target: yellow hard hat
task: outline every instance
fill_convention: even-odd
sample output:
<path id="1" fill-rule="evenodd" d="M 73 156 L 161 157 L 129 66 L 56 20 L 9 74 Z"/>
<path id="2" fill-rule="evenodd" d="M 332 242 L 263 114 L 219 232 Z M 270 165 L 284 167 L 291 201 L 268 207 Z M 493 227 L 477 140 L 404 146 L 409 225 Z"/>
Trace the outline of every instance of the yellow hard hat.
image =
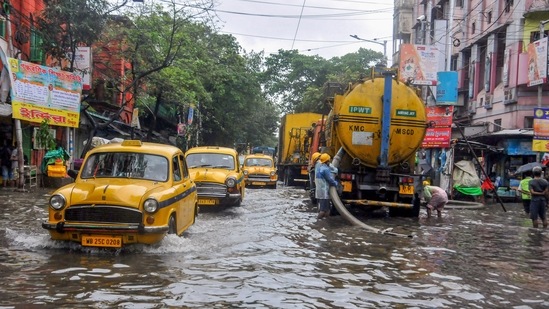
<path id="1" fill-rule="evenodd" d="M 312 154 L 311 159 L 314 163 L 315 162 L 318 160 L 321 155 L 321 153 L 317 152 L 316 152 Z"/>
<path id="2" fill-rule="evenodd" d="M 426 180 L 424 181 L 423 182 L 423 186 L 431 185 L 430 184 L 430 182 Z"/>
<path id="3" fill-rule="evenodd" d="M 330 160 L 331 158 L 330 154 L 324 153 L 322 154 L 321 155 L 319 159 L 321 163 L 324 163 Z"/>

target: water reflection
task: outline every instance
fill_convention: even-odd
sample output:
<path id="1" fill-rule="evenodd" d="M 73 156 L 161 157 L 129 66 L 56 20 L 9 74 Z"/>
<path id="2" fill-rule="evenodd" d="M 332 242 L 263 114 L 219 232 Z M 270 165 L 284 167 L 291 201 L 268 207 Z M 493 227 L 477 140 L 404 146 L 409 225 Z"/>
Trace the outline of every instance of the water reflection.
<path id="1" fill-rule="evenodd" d="M 414 239 L 377 235 L 349 225 L 340 216 L 320 221 L 316 220 L 315 208 L 307 202 L 305 192 L 298 189 L 280 188 L 276 190 L 248 190 L 243 206 L 222 210 L 201 212 L 197 221 L 182 237 L 170 235 L 158 246 L 134 246 L 118 250 L 83 248 L 77 244 L 53 242 L 39 224 L 46 215 L 45 203 L 47 192 L 28 198 L 2 192 L 0 198 L 4 212 L 0 217 L 3 228 L 0 232 L 0 270 L 5 277 L 0 284 L 3 294 L 1 305 L 10 306 L 44 305 L 65 308 L 113 307 L 132 308 L 198 307 L 309 308 L 500 308 L 504 307 L 541 308 L 549 306 L 549 286 L 545 275 L 549 266 L 548 232 L 530 228 L 519 205 L 507 205 L 508 213 L 494 206 L 478 210 L 446 210 L 442 219 L 376 218 L 368 222 L 380 228 L 392 228 L 402 234 L 415 234 Z"/>

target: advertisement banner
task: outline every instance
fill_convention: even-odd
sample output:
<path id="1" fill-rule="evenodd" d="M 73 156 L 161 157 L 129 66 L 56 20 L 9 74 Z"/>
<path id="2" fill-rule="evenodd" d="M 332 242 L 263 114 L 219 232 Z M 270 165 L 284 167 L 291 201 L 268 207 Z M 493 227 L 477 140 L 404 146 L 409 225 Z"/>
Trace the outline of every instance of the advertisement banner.
<path id="1" fill-rule="evenodd" d="M 458 100 L 458 73 L 455 71 L 447 71 L 443 72 L 437 72 L 437 79 L 438 81 L 436 91 L 436 105 L 456 105 Z"/>
<path id="2" fill-rule="evenodd" d="M 440 51 L 434 46 L 407 44 L 402 44 L 400 50 L 400 58 L 399 79 L 404 82 L 409 82 L 415 85 L 426 85 L 433 86 L 437 85 L 437 76 L 439 56 Z"/>
<path id="3" fill-rule="evenodd" d="M 533 122 L 534 129 L 534 133 L 532 145 L 532 151 L 545 152 L 549 151 L 549 108 L 534 108 L 534 124 Z"/>
<path id="4" fill-rule="evenodd" d="M 427 128 L 425 137 L 422 144 L 422 148 L 446 148 L 450 147 L 451 137 L 451 128 L 454 110 L 454 106 L 430 106 L 426 108 L 427 115 L 427 119 L 431 126 L 430 128 Z"/>
<path id="5" fill-rule="evenodd" d="M 51 125 L 70 127 L 78 127 L 80 116 L 80 104 L 82 88 L 82 77 L 73 73 L 12 58 L 8 58 L 8 68 L 12 89 L 11 94 L 13 113 L 13 118 L 33 122 L 40 123 L 45 119 L 49 119 Z"/>
<path id="6" fill-rule="evenodd" d="M 75 74 L 79 74 L 82 78 L 82 86 L 83 90 L 91 90 L 92 61 L 92 53 L 90 47 L 77 47 L 75 54 L 74 65 L 77 71 Z M 72 59 L 70 51 L 67 56 L 68 59 Z"/>
<path id="7" fill-rule="evenodd" d="M 449 127 L 452 125 L 452 121 L 454 109 L 454 106 L 430 106 L 426 108 L 427 116 L 427 120 L 432 123 L 434 127 Z"/>
<path id="8" fill-rule="evenodd" d="M 548 38 L 546 37 L 531 43 L 528 46 L 528 81 L 527 85 L 532 86 L 542 84 L 547 82 L 547 52 Z"/>
<path id="9" fill-rule="evenodd" d="M 451 139 L 451 127 L 441 127 L 439 128 L 429 128 L 426 132 L 426 134 L 422 144 L 422 148 L 449 148 Z"/>

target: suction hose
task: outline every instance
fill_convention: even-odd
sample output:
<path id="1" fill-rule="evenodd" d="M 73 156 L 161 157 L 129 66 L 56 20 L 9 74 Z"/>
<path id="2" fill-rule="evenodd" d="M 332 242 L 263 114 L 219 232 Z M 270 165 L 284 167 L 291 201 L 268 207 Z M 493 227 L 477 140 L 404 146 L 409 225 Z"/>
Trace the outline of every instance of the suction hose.
<path id="1" fill-rule="evenodd" d="M 358 226 L 371 232 L 395 236 L 405 237 L 412 238 L 414 235 L 408 235 L 397 233 L 391 232 L 392 228 L 387 229 L 383 230 L 366 224 L 355 217 L 347 210 L 345 206 L 341 200 L 335 187 L 330 187 L 329 191 L 331 200 L 338 211 L 340 215 L 353 225 Z M 344 149 L 340 148 L 336 155 L 334 157 L 332 161 L 332 165 L 337 168 L 339 168 L 340 161 L 345 153 Z"/>

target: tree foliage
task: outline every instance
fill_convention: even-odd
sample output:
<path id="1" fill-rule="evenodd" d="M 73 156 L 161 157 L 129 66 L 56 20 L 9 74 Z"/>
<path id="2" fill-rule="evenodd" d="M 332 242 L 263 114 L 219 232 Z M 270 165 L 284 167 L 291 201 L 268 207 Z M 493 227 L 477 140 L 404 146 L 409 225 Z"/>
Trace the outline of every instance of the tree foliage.
<path id="1" fill-rule="evenodd" d="M 339 57 L 335 57 L 329 60 L 316 56 L 301 55 L 296 51 L 279 50 L 277 54 L 272 55 L 266 59 L 263 80 L 267 94 L 280 105 L 283 113 L 304 112 L 315 112 L 326 113 L 331 108 L 322 101 L 324 85 L 328 82 L 346 83 L 352 80 L 356 80 L 361 76 L 370 73 L 369 68 L 383 60 L 383 54 L 370 50 L 361 48 L 359 51 Z"/>

